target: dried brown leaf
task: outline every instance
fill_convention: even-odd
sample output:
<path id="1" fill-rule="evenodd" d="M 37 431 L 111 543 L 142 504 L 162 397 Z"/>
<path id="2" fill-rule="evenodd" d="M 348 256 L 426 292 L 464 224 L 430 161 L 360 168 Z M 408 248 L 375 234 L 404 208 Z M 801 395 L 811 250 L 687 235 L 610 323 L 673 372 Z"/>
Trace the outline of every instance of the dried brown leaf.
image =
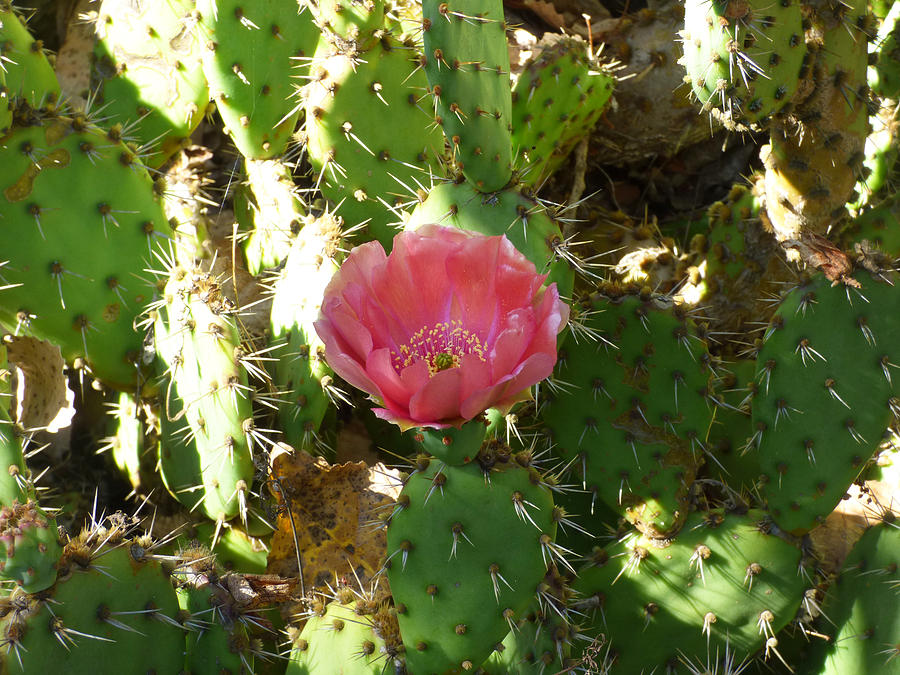
<path id="1" fill-rule="evenodd" d="M 388 512 L 399 493 L 401 482 L 399 472 L 388 469 L 380 463 L 371 468 L 364 461 L 332 465 L 323 459 L 297 452 L 292 455 L 284 454 L 275 459 L 273 467 L 274 476 L 286 499 L 273 489 L 275 495 L 293 516 L 293 527 L 296 531 L 296 543 L 286 508 L 279 514 L 276 531 L 272 539 L 267 572 L 284 577 L 297 577 L 297 547 L 302 558 L 304 586 L 307 593 L 314 589 L 324 590 L 329 583 L 334 588 L 334 579 L 344 577 L 367 588 L 382 564 L 386 553 L 386 539 L 384 529 L 373 525 L 380 515 Z"/>
<path id="2" fill-rule="evenodd" d="M 75 411 L 73 406 L 74 394 L 68 387 L 64 371 L 65 363 L 58 346 L 32 337 L 7 335 L 4 339 L 11 369 L 15 373 L 16 389 L 16 422 L 26 429 L 46 429 L 52 433 L 69 426 Z"/>

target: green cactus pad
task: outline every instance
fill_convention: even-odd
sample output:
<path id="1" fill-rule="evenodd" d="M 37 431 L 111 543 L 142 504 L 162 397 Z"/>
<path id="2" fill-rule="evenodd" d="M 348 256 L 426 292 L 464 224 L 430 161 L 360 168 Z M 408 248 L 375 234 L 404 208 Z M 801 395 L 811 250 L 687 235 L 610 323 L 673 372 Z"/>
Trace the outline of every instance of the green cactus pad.
<path id="1" fill-rule="evenodd" d="M 454 467 L 432 459 L 426 468 L 411 475 L 403 489 L 388 528 L 388 574 L 411 673 L 457 673 L 480 665 L 526 611 L 551 560 L 555 525 L 552 520 L 553 502 L 550 490 L 542 484 L 536 471 L 512 461 L 483 466 L 479 461 Z M 482 454 L 481 462 L 495 461 Z"/>
<path id="2" fill-rule="evenodd" d="M 758 388 L 756 381 L 756 360 L 742 359 L 727 364 L 716 387 L 716 393 L 723 405 L 716 406 L 715 417 L 708 437 L 711 459 L 704 467 L 704 474 L 712 476 L 746 496 L 755 495 L 761 482 L 766 480 L 760 465 L 758 454 L 746 446 L 753 433 L 751 413 L 751 403 Z"/>
<path id="3" fill-rule="evenodd" d="M 321 673 L 339 673 L 343 675 L 380 675 L 386 672 L 395 672 L 395 668 L 402 664 L 402 644 L 399 638 L 396 615 L 390 606 L 375 603 L 367 598 L 355 598 L 344 589 L 346 595 L 345 602 L 336 599 L 326 605 L 323 612 L 310 617 L 296 640 L 287 666 L 286 675 L 317 675 Z"/>
<path id="4" fill-rule="evenodd" d="M 707 350 L 693 323 L 660 298 L 623 293 L 610 285 L 605 296 L 599 293 L 573 317 L 585 331 L 573 330 L 564 340 L 554 377 L 561 385 L 548 387 L 542 418 L 550 433 L 554 453 L 572 464 L 575 479 L 609 506 L 624 510 L 628 518 L 644 531 L 659 537 L 678 530 L 687 514 L 688 489 L 703 461 L 707 433 L 714 417 L 709 392 L 712 377 Z"/>
<path id="5" fill-rule="evenodd" d="M 277 268 L 286 258 L 292 242 L 307 213 L 307 209 L 299 195 L 293 180 L 292 170 L 283 162 L 278 159 L 270 160 L 256 160 L 245 158 L 246 185 L 237 192 L 235 200 L 235 214 L 239 222 L 248 233 L 243 248 L 248 270 L 254 277 L 267 270 Z"/>
<path id="6" fill-rule="evenodd" d="M 900 617 L 897 612 L 900 588 L 900 530 L 887 524 L 870 528 L 857 543 L 847 560 L 839 578 L 829 589 L 823 609 L 829 620 L 825 632 L 834 634 L 830 642 L 813 645 L 816 652 L 824 652 L 824 666 L 817 672 L 823 675 L 842 675 L 848 673 L 865 673 L 869 675 L 890 675 L 897 671 L 897 661 L 900 656 Z"/>
<path id="7" fill-rule="evenodd" d="M 54 588 L 38 596 L 17 596 L 20 609 L 7 614 L 0 625 L 6 644 L 3 667 L 4 673 L 68 673 L 97 672 L 101 664 L 115 663 L 116 672 L 125 675 L 144 675 L 148 672 L 176 673 L 182 670 L 184 658 L 185 632 L 177 622 L 179 608 L 173 586 L 159 563 L 146 557 L 140 544 L 129 542 L 112 548 L 108 543 L 101 551 L 92 550 L 80 538 L 66 546 L 65 571 Z"/>
<path id="8" fill-rule="evenodd" d="M 579 663 L 570 657 L 574 649 L 579 630 L 567 612 L 567 602 L 571 600 L 571 593 L 559 572 L 552 568 L 547 574 L 539 590 L 539 598 L 535 599 L 524 617 L 495 650 L 483 665 L 484 675 L 540 675 L 563 672 Z"/>
<path id="9" fill-rule="evenodd" d="M 881 98 L 894 99 L 900 98 L 900 6 L 895 1 L 891 9 L 883 20 L 876 36 L 870 45 L 869 52 L 875 54 L 875 63 L 869 67 L 868 81 L 872 91 Z"/>
<path id="10" fill-rule="evenodd" d="M 864 148 L 869 129 L 867 67 L 866 3 L 862 0 L 850 0 L 812 18 L 812 32 L 820 33 L 825 46 L 818 51 L 815 67 L 816 86 L 811 95 L 795 108 L 794 116 L 801 120 L 809 120 L 813 133 L 802 133 L 792 128 L 771 130 L 771 144 L 760 149 L 760 156 L 766 167 L 766 209 L 777 239 L 783 242 L 801 240 L 808 234 L 823 235 L 844 216 L 846 203 L 851 199 L 854 187 L 863 172 Z"/>
<path id="11" fill-rule="evenodd" d="M 301 0 L 301 7 L 305 3 L 312 9 L 324 33 L 335 36 L 341 40 L 347 40 L 363 43 L 367 42 L 377 30 L 383 28 L 385 21 L 385 5 L 384 0 Z"/>
<path id="12" fill-rule="evenodd" d="M 896 371 L 900 358 L 900 287 L 862 272 L 855 276 L 861 288 L 835 287 L 821 273 L 785 296 L 769 327 L 757 358 L 757 393 L 752 402 L 753 430 L 752 446 L 768 479 L 761 491 L 778 526 L 792 533 L 808 531 L 830 513 L 878 447 L 883 433 L 893 417 L 900 376 Z"/>
<path id="13" fill-rule="evenodd" d="M 32 493 L 24 457 L 22 443 L 14 423 L 15 412 L 11 409 L 13 403 L 12 380 L 12 373 L 7 360 L 7 347 L 0 342 L 0 506 L 4 506 L 27 502 Z"/>
<path id="14" fill-rule="evenodd" d="M 686 79 L 704 109 L 712 111 L 729 127 L 763 126 L 787 105 L 797 90 L 807 54 L 800 3 L 793 0 L 781 0 L 775 3 L 763 0 L 687 0 L 685 7 L 685 28 L 683 32 L 684 55 L 681 61 L 687 71 Z"/>
<path id="15" fill-rule="evenodd" d="M 157 167 L 181 147 L 204 117 L 209 100 L 209 89 L 200 64 L 202 46 L 190 15 L 195 5 L 193 0 L 134 3 L 129 0 L 104 0 L 99 7 L 97 25 L 98 35 L 94 67 L 102 90 L 96 101 L 103 106 L 103 115 L 109 124 L 117 123 L 129 126 L 130 134 L 146 150 L 143 159 L 148 166 Z"/>
<path id="16" fill-rule="evenodd" d="M 247 626 L 243 623 L 240 613 L 235 611 L 234 601 L 220 584 L 206 582 L 195 585 L 188 583 L 180 585 L 176 590 L 179 606 L 188 617 L 182 621 L 192 629 L 185 634 L 185 648 L 184 673 L 254 673 L 254 659 L 250 647 Z"/>
<path id="17" fill-rule="evenodd" d="M 368 239 L 377 239 L 389 250 L 401 220 L 394 208 L 409 200 L 417 186 L 429 182 L 431 173 L 438 171 L 438 158 L 444 150 L 441 130 L 433 124 L 425 75 L 414 61 L 415 45 L 405 44 L 386 34 L 361 54 L 346 54 L 326 40 L 321 41 L 311 68 L 311 82 L 304 90 L 308 137 L 308 153 L 313 167 L 321 174 L 320 187 L 327 198 L 339 206 L 336 211 L 350 228 L 365 224 Z M 383 124 L 388 117 L 391 125 Z"/>
<path id="18" fill-rule="evenodd" d="M 242 354 L 238 327 L 231 306 L 212 277 L 198 269 L 186 270 L 176 266 L 171 272 L 164 299 L 155 309 L 154 322 L 157 351 L 167 367 L 166 375 L 175 386 L 166 386 L 164 407 L 167 423 L 184 417 L 190 431 L 183 437 L 191 441 L 160 448 L 161 456 L 170 460 L 160 463 L 164 473 L 171 467 L 174 473 L 164 478 L 173 495 L 192 509 L 199 507 L 212 519 L 228 519 L 237 515 L 246 520 L 246 499 L 254 477 L 252 454 L 255 433 L 247 374 L 239 358 Z M 184 484 L 194 479 L 199 467 L 202 483 Z M 173 437 L 164 435 L 163 444 L 172 443 Z"/>
<path id="19" fill-rule="evenodd" d="M 794 618 L 807 584 L 798 569 L 800 550 L 767 532 L 766 514 L 755 510 L 742 515 L 713 512 L 692 514 L 676 539 L 658 543 L 633 534 L 594 553 L 594 560 L 581 570 L 572 588 L 582 596 L 574 602 L 574 608 L 588 615 L 582 630 L 587 637 L 606 636 L 602 649 L 611 673 L 626 674 L 659 671 L 687 662 L 706 664 L 713 673 L 724 660 L 736 665 L 764 646 L 784 626 Z"/>
<path id="20" fill-rule="evenodd" d="M 502 0 L 452 0 L 448 2 L 426 0 L 423 4 L 424 53 L 425 70 L 433 93 L 437 118 L 451 147 L 455 162 L 470 183 L 479 191 L 492 192 L 505 187 L 512 175 L 511 108 L 510 68 Z"/>
<path id="21" fill-rule="evenodd" d="M 0 69 L 5 70 L 6 87 L 12 100 L 13 107 L 22 104 L 35 108 L 54 105 L 60 97 L 60 86 L 52 67 L 47 58 L 42 41 L 33 39 L 22 19 L 7 0 L 3 0 L 0 5 Z"/>
<path id="22" fill-rule="evenodd" d="M 19 129 L 0 141 L 0 206 L 7 235 L 4 256 L 11 262 L 2 270 L 6 283 L 22 285 L 4 290 L 0 297 L 0 320 L 20 331 L 58 344 L 66 360 L 84 359 L 94 376 L 120 388 L 131 389 L 138 383 L 137 362 L 143 346 L 143 335 L 133 327 L 134 321 L 155 292 L 152 279 L 144 270 L 153 264 L 159 238 L 169 236 L 170 230 L 149 174 L 113 132 L 105 133 L 88 126 L 81 116 L 49 119 L 41 125 Z"/>
<path id="23" fill-rule="evenodd" d="M 433 223 L 481 233 L 489 236 L 506 235 L 513 245 L 534 264 L 538 272 L 548 274 L 547 283 L 556 282 L 561 297 L 570 297 L 574 283 L 574 271 L 567 260 L 558 253 L 564 246 L 561 227 L 542 204 L 533 198 L 524 189 L 506 189 L 490 194 L 481 193 L 465 182 L 444 182 L 434 185 L 413 211 L 406 224 L 407 229 L 414 230 L 424 224 Z"/>
<path id="24" fill-rule="evenodd" d="M 211 94 L 231 136 L 240 151 L 246 158 L 263 159 L 281 155 L 287 147 L 301 108 L 291 99 L 295 85 L 291 71 L 298 66 L 297 58 L 311 57 L 320 34 L 308 11 L 299 11 L 296 0 L 260 0 L 250 3 L 243 0 L 197 0 L 197 10 L 200 14 L 200 39 L 204 43 L 203 70 L 209 83 Z"/>
<path id="25" fill-rule="evenodd" d="M 12 581 L 26 592 L 39 592 L 49 587 L 55 582 L 57 575 L 57 562 L 62 551 L 55 519 L 49 516 L 34 501 L 30 500 L 23 504 L 16 502 L 0 507 L 0 578 L 4 581 Z"/>
<path id="26" fill-rule="evenodd" d="M 99 451 L 108 451 L 114 465 L 129 482 L 135 491 L 139 490 L 142 483 L 142 458 L 145 452 L 144 424 L 141 418 L 133 395 L 125 392 L 118 392 L 115 402 L 109 404 L 111 409 L 107 419 L 107 427 L 110 433 Z"/>
<path id="27" fill-rule="evenodd" d="M 582 139 L 589 134 L 605 110 L 611 98 L 616 79 L 610 67 L 595 60 L 589 52 L 589 46 L 580 38 L 547 33 L 536 48 L 537 53 L 525 64 L 515 80 L 512 91 L 512 142 L 517 164 L 524 168 L 522 178 L 532 185 L 539 185 L 550 175 L 563 165 L 569 154 Z"/>

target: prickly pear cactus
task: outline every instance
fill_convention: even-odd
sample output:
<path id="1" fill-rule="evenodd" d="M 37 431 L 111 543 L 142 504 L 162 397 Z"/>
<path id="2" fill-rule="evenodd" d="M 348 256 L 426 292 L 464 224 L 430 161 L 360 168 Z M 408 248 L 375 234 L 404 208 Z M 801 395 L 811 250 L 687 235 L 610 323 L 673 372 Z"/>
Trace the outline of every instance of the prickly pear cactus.
<path id="1" fill-rule="evenodd" d="M 685 26 L 682 36 L 684 47 L 682 62 L 687 71 L 686 79 L 700 105 L 731 128 L 762 127 L 790 103 L 808 69 L 809 57 L 803 35 L 803 19 L 800 2 L 785 0 L 774 3 L 758 0 L 688 0 L 685 4 Z"/>
<path id="2" fill-rule="evenodd" d="M 298 637 L 294 641 L 285 675 L 314 675 L 325 672 L 341 673 L 345 675 L 377 675 L 388 669 L 393 671 L 403 663 L 402 648 L 395 610 L 384 602 L 377 602 L 363 594 L 362 598 L 348 588 L 341 588 L 333 600 L 311 615 Z"/>
<path id="3" fill-rule="evenodd" d="M 858 273 L 859 289 L 833 286 L 820 274 L 785 297 L 767 330 L 757 357 L 757 393 L 753 400 L 753 435 L 749 447 L 759 454 L 760 465 L 767 478 L 761 492 L 777 524 L 787 532 L 806 532 L 831 511 L 877 449 L 882 436 L 897 411 L 896 364 L 900 364 L 897 312 L 888 308 L 900 308 L 900 301 L 893 275 L 875 275 Z"/>
<path id="4" fill-rule="evenodd" d="M 478 667 L 524 614 L 555 554 L 552 494 L 535 468 L 521 465 L 512 457 L 502 458 L 483 452 L 475 461 L 458 467 L 423 457 L 419 469 L 408 478 L 389 523 L 387 575 L 391 586 L 410 672 L 460 672 Z"/>
<path id="5" fill-rule="evenodd" d="M 389 250 L 399 226 L 398 206 L 410 200 L 417 186 L 428 182 L 430 174 L 439 172 L 437 160 L 443 152 L 443 139 L 440 129 L 432 123 L 426 77 L 414 59 L 418 49 L 413 41 L 401 42 L 387 32 L 378 39 L 361 43 L 358 51 L 347 53 L 343 45 L 322 38 L 310 66 L 310 83 L 303 90 L 308 136 L 307 148 L 312 165 L 320 175 L 319 183 L 323 193 L 337 206 L 337 211 L 348 227 L 365 226 L 368 239 L 377 239 Z M 384 115 L 393 120 L 390 128 L 383 124 Z"/>
<path id="6" fill-rule="evenodd" d="M 770 144 L 762 149 L 760 155 L 766 167 L 766 206 L 776 237 L 783 242 L 792 242 L 813 234 L 823 234 L 841 218 L 863 166 L 865 140 L 868 133 L 867 36 L 866 4 L 858 0 L 850 3 L 827 3 L 813 19 L 817 58 L 814 66 L 815 78 L 819 84 L 808 98 L 798 105 L 794 114 L 797 121 L 772 131 Z M 801 133 L 808 126 L 811 133 Z"/>
<path id="7" fill-rule="evenodd" d="M 510 68 L 505 36 L 505 22 L 501 0 L 452 0 L 448 2 L 425 0 L 423 4 L 424 66 L 434 99 L 436 118 L 450 144 L 454 163 L 478 191 L 491 192 L 503 188 L 512 176 L 511 107 Z"/>
<path id="8" fill-rule="evenodd" d="M 523 170 L 524 178 L 530 185 L 538 185 L 561 166 L 575 146 L 587 135 L 603 114 L 611 98 L 615 83 L 614 64 L 601 62 L 590 50 L 590 46 L 579 38 L 549 34 L 535 47 L 536 53 L 521 68 L 515 79 L 512 91 L 512 137 L 513 153 Z"/>
<path id="9" fill-rule="evenodd" d="M 161 466 L 170 492 L 193 510 L 199 508 L 214 520 L 224 520 L 239 516 L 243 522 L 247 522 L 247 498 L 254 476 L 252 453 L 254 438 L 253 414 L 246 371 L 240 359 L 247 353 L 241 349 L 240 333 L 233 316 L 233 311 L 215 279 L 198 269 L 186 269 L 176 266 L 171 272 L 164 297 L 153 310 L 156 347 L 165 366 L 163 413 L 171 423 L 183 418 L 188 426 L 188 443 L 168 445 L 173 437 L 163 438 Z"/>
<path id="10" fill-rule="evenodd" d="M 286 393 L 278 402 L 279 418 L 286 442 L 299 449 L 313 452 L 322 446 L 317 433 L 329 406 L 330 399 L 338 395 L 333 385 L 334 375 L 324 360 L 324 345 L 314 330 L 313 323 L 317 319 L 324 290 L 339 266 L 336 259 L 341 238 L 341 223 L 326 213 L 317 219 L 309 218 L 295 238 L 283 269 L 273 284 L 274 295 L 271 316 L 271 333 L 273 353 L 278 357 L 272 368 L 274 383 Z"/>
<path id="11" fill-rule="evenodd" d="M 290 71 L 298 63 L 292 59 L 311 56 L 316 44 L 318 32 L 308 11 L 299 11 L 296 0 L 265 0 L 261 2 L 247 3 L 242 0 L 199 0 L 196 7 L 201 20 L 198 28 L 204 45 L 203 70 L 209 83 L 211 94 L 231 136 L 243 156 L 255 159 L 265 159 L 281 155 L 287 146 L 301 110 L 291 98 L 294 86 Z"/>
<path id="12" fill-rule="evenodd" d="M 25 104 L 32 108 L 52 106 L 60 99 L 60 85 L 47 58 L 42 41 L 35 39 L 30 33 L 21 16 L 8 0 L 3 0 L 0 5 L 0 69 L 5 72 L 5 86 L 14 105 Z"/>
<path id="13" fill-rule="evenodd" d="M 162 566 L 146 548 L 147 542 L 121 539 L 112 543 L 116 533 L 102 530 L 98 527 L 71 540 L 66 546 L 60 561 L 60 581 L 49 590 L 37 595 L 16 591 L 4 601 L 4 617 L 0 626 L 8 649 L 3 672 L 14 673 L 96 671 L 98 663 L 115 663 L 118 673 L 179 672 L 184 662 L 185 630 L 178 621 L 179 611 L 175 590 Z"/>
<path id="14" fill-rule="evenodd" d="M 592 637 L 603 634 L 604 663 L 612 672 L 633 673 L 689 662 L 714 669 L 719 662 L 739 663 L 762 647 L 768 654 L 777 652 L 777 632 L 792 619 L 799 606 L 806 582 L 798 570 L 800 550 L 774 535 L 764 513 L 752 510 L 744 515 L 713 512 L 692 514 L 677 537 L 662 541 L 642 538 L 634 534 L 594 552 L 593 557 L 580 571 L 573 588 L 581 596 L 573 605 L 587 615 L 583 633 Z"/>
<path id="15" fill-rule="evenodd" d="M 24 503 L 4 504 L 0 509 L 0 547 L 3 551 L 0 555 L 0 579 L 13 582 L 25 592 L 35 592 L 42 591 L 53 584 L 57 576 L 57 563 L 61 550 L 55 519 L 45 513 L 34 500 L 30 499 Z"/>
<path id="16" fill-rule="evenodd" d="M 900 621 L 896 611 L 896 597 L 898 586 L 898 565 L 900 558 L 900 533 L 894 526 L 880 525 L 868 530 L 854 548 L 835 583 L 829 587 L 823 609 L 832 624 L 827 629 L 835 634 L 829 642 L 819 641 L 814 645 L 815 651 L 809 660 L 818 667 L 817 653 L 823 653 L 824 663 L 818 673 L 825 675 L 854 672 L 884 675 L 895 672 L 900 642 Z"/>
<path id="17" fill-rule="evenodd" d="M 95 99 L 110 124 L 119 123 L 130 127 L 138 144 L 145 147 L 144 162 L 150 166 L 158 167 L 183 145 L 204 117 L 209 99 L 209 89 L 200 64 L 202 45 L 196 28 L 196 19 L 190 15 L 196 4 L 191 0 L 175 0 L 171 2 L 124 2 L 120 0 L 104 0 L 99 6 L 97 22 L 98 41 L 96 49 L 95 74 L 102 92 Z"/>
<path id="18" fill-rule="evenodd" d="M 454 0 L 188 0 L 88 2 L 62 30 L 63 3 L 35 0 L 28 14 L 0 0 L 0 319 L 3 331 L 47 339 L 54 352 L 0 354 L 0 673 L 406 673 L 631 673 L 889 672 L 898 663 L 893 570 L 896 481 L 898 309 L 896 6 L 856 1 L 664 0 L 638 10 L 606 4 L 611 17 L 577 18 L 591 4 Z M 856 508 L 882 523 L 844 565 L 846 555 Z M 63 399 L 75 401 L 71 433 L 30 428 L 49 423 Z M 102 518 L 132 499 L 149 515 L 144 535 L 131 517 Z M 460 234 L 465 229 L 467 260 L 436 264 Z M 838 581 L 806 573 L 810 551 L 819 570 L 843 570 Z M 518 306 L 520 278 L 542 304 Z M 430 239 L 425 246 L 391 246 L 396 235 Z M 104 87 L 77 111 L 91 76 Z M 529 260 L 493 257 L 513 245 Z M 56 345 L 73 367 L 60 373 Z"/>
<path id="19" fill-rule="evenodd" d="M 689 489 L 707 451 L 704 444 L 713 417 L 709 402 L 711 380 L 710 359 L 692 321 L 650 294 L 633 294 L 610 285 L 581 308 L 581 317 L 561 346 L 561 355 L 554 377 L 558 384 L 550 387 L 541 417 L 557 452 L 574 470 L 572 478 L 607 505 L 620 510 L 643 531 L 660 537 L 679 528 L 687 515 Z"/>
<path id="20" fill-rule="evenodd" d="M 152 264 L 161 240 L 169 236 L 170 229 L 150 176 L 131 149 L 122 143 L 116 130 L 104 132 L 78 113 L 70 117 L 50 116 L 37 125 L 17 129 L 0 141 L 0 205 L 9 237 L 3 256 L 11 262 L 2 272 L 7 283 L 13 285 L 0 295 L 0 320 L 20 332 L 58 343 L 66 360 L 82 359 L 95 376 L 121 388 L 134 388 L 141 378 L 143 336 L 133 324 L 155 293 L 153 282 L 140 272 Z M 115 255 L 98 254 L 107 250 L 115 251 Z"/>

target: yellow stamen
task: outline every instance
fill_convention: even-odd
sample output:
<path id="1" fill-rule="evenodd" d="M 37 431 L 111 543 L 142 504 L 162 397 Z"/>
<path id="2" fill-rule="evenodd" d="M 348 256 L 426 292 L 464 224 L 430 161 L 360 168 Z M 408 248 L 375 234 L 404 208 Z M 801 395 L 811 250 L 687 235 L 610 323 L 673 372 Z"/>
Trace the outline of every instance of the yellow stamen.
<path id="1" fill-rule="evenodd" d="M 439 322 L 430 327 L 424 326 L 414 333 L 406 344 L 399 347 L 399 353 L 392 351 L 393 365 L 398 373 L 418 361 L 424 360 L 427 364 L 430 377 L 438 372 L 460 366 L 462 355 L 474 355 L 482 361 L 486 361 L 484 346 L 478 336 L 463 327 L 460 319 L 447 322 Z"/>

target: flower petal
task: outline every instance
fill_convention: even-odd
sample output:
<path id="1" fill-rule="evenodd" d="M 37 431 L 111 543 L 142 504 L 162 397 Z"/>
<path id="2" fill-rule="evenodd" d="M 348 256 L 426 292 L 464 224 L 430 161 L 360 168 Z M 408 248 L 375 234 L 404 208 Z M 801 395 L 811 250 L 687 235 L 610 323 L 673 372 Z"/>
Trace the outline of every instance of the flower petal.
<path id="1" fill-rule="evenodd" d="M 365 365 L 365 371 L 368 377 L 377 384 L 378 389 L 377 394 L 387 408 L 394 409 L 406 409 L 408 405 L 410 396 L 409 391 L 394 368 L 389 350 L 385 348 L 380 348 L 370 353 Z"/>
<path id="2" fill-rule="evenodd" d="M 450 368 L 434 374 L 421 389 L 415 392 L 410 399 L 409 406 L 410 415 L 412 419 L 427 421 L 445 421 L 460 418 L 460 393 L 462 385 L 462 380 L 459 368 Z"/>

